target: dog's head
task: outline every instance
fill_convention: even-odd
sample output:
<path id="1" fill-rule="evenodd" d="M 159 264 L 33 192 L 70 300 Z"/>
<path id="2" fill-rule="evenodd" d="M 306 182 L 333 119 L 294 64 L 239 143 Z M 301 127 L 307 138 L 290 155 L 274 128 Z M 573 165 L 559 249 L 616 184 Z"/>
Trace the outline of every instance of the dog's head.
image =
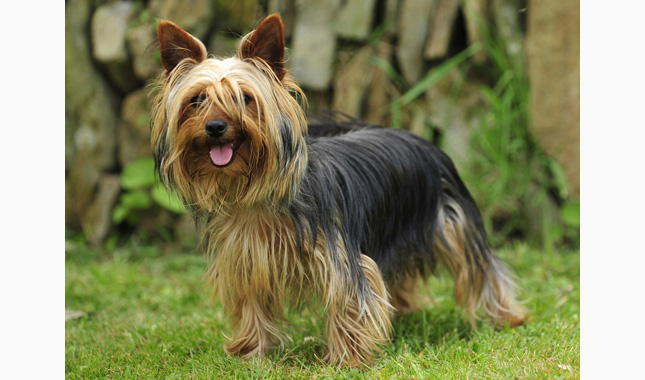
<path id="1" fill-rule="evenodd" d="M 238 47 L 237 56 L 223 59 L 209 57 L 203 43 L 170 21 L 159 21 L 158 34 L 162 61 L 165 71 L 161 80 L 161 88 L 155 100 L 152 118 L 152 143 L 158 172 L 164 184 L 173 189 L 194 209 L 212 211 L 224 204 L 248 205 L 260 202 L 280 202 L 289 197 L 302 173 L 306 160 L 306 147 L 304 141 L 306 122 L 303 110 L 296 97 L 304 98 L 302 91 L 291 78 L 284 65 L 284 49 L 283 26 L 280 16 L 275 14 L 264 19 L 254 31 L 243 37 Z"/>

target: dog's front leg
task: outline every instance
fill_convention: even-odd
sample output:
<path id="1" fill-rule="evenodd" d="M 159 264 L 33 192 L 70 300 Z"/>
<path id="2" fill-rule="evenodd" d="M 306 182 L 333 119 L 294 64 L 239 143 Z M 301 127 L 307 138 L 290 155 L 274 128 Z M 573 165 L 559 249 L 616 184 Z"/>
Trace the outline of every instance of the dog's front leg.
<path id="1" fill-rule="evenodd" d="M 346 274 L 342 280 L 336 282 L 333 286 L 345 285 L 345 289 L 334 288 L 333 294 L 328 294 L 332 300 L 326 309 L 327 319 L 327 335 L 328 353 L 324 359 L 331 363 L 357 367 L 363 364 L 368 364 L 372 361 L 374 352 L 379 350 L 379 345 L 387 342 L 389 338 L 391 307 L 389 303 L 385 284 L 376 263 L 366 255 L 360 255 L 360 265 L 368 286 L 365 291 L 358 291 L 357 280 Z"/>
<path id="2" fill-rule="evenodd" d="M 262 357 L 266 355 L 269 349 L 277 343 L 283 340 L 277 321 L 279 319 L 276 310 L 281 309 L 281 305 L 271 304 L 270 300 L 253 295 L 241 299 L 237 300 L 234 311 L 231 316 L 233 328 L 233 339 L 226 345 L 226 349 L 229 354 L 241 356 L 245 358 L 256 356 Z"/>

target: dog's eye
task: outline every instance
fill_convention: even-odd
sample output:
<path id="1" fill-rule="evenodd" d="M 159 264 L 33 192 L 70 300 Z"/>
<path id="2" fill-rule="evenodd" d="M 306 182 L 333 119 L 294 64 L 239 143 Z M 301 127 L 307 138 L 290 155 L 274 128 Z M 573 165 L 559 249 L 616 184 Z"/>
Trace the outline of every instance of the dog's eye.
<path id="1" fill-rule="evenodd" d="M 201 95 L 197 95 L 192 98 L 191 98 L 190 102 L 193 107 L 197 107 L 205 100 L 203 96 L 200 94 Z"/>
<path id="2" fill-rule="evenodd" d="M 249 95 L 245 94 L 244 93 L 243 97 L 245 105 L 247 105 L 251 102 L 252 98 Z"/>

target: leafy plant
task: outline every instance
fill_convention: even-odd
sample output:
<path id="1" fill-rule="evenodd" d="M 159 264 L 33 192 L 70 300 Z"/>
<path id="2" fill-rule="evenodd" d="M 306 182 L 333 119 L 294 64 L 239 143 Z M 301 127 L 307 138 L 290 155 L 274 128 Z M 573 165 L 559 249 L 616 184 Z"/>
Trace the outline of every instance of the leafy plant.
<path id="1" fill-rule="evenodd" d="M 410 87 L 390 62 L 376 56 L 371 58 L 371 63 L 385 72 L 394 85 L 402 90 L 400 96 L 395 97 L 388 107 L 391 115 L 391 126 L 395 128 L 403 128 L 403 113 L 410 111 L 414 107 L 417 100 L 422 99 L 424 95 L 429 89 L 451 73 L 455 69 L 469 60 L 474 55 L 483 48 L 482 44 L 475 43 L 453 57 L 450 58 L 435 68 L 431 69 L 416 83 Z"/>
<path id="2" fill-rule="evenodd" d="M 122 186 L 124 191 L 120 197 L 119 202 L 112 211 L 112 221 L 116 224 L 127 222 L 134 225 L 138 219 L 138 215 L 140 211 L 149 209 L 156 204 L 174 213 L 184 213 L 185 209 L 178 197 L 174 194 L 168 192 L 160 183 L 156 178 L 154 172 L 154 160 L 150 157 L 145 157 L 134 161 L 125 166 L 120 176 Z"/>
<path id="3" fill-rule="evenodd" d="M 474 131 L 470 142 L 471 166 L 467 172 L 468 179 L 479 202 L 487 229 L 497 231 L 496 238 L 506 240 L 515 236 L 519 236 L 547 250 L 551 250 L 568 236 L 571 242 L 576 241 L 575 232 L 579 225 L 579 202 L 577 210 L 574 203 L 567 203 L 569 197 L 565 175 L 561 167 L 547 155 L 533 137 L 530 128 L 530 89 L 522 54 L 511 56 L 504 41 L 490 28 L 483 28 L 484 48 L 490 63 L 487 69 L 496 81 L 492 86 L 483 85 L 481 91 L 489 105 L 488 111 L 481 117 L 479 127 Z"/>

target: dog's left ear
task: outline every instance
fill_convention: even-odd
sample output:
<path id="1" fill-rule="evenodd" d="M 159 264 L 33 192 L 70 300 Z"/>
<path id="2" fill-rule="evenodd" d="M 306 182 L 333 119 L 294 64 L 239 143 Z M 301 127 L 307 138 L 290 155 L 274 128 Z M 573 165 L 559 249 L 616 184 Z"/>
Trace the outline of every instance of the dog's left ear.
<path id="1" fill-rule="evenodd" d="M 239 49 L 239 55 L 241 59 L 253 59 L 258 58 L 264 60 L 271 68 L 279 80 L 282 80 L 286 74 L 286 70 L 284 64 L 284 27 L 280 15 L 275 13 L 265 18 L 251 35 L 251 36 L 243 41 Z"/>

